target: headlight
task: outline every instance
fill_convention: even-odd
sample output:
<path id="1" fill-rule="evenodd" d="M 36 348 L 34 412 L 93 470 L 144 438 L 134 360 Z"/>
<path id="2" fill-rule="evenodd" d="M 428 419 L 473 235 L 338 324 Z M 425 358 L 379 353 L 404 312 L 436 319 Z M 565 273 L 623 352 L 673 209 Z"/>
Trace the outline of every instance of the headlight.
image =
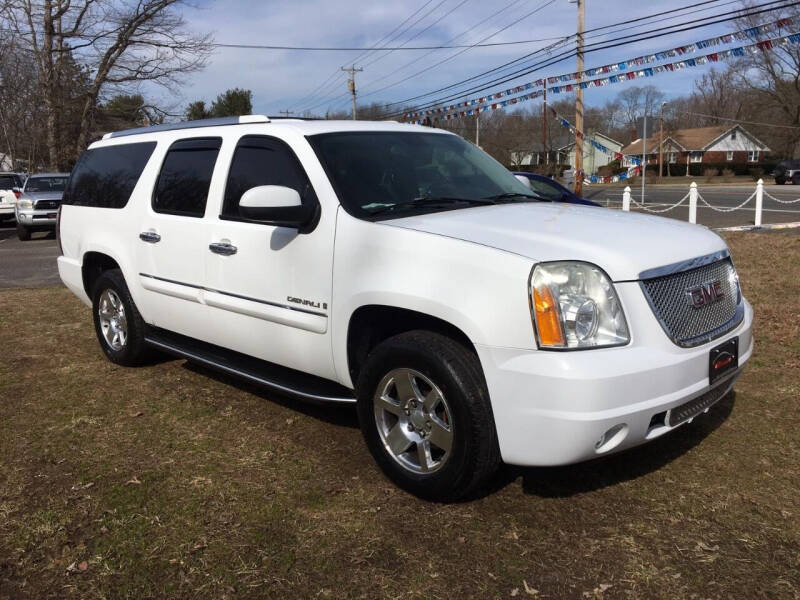
<path id="1" fill-rule="evenodd" d="M 30 210 L 33 208 L 33 204 L 32 200 L 28 199 L 21 199 L 17 201 L 17 207 L 21 210 Z"/>
<path id="2" fill-rule="evenodd" d="M 630 339 L 625 316 L 611 281 L 601 269 L 588 263 L 578 262 L 553 262 L 537 264 L 532 273 L 529 292 L 533 319 L 540 347 L 568 349 L 617 346 L 627 344 Z"/>

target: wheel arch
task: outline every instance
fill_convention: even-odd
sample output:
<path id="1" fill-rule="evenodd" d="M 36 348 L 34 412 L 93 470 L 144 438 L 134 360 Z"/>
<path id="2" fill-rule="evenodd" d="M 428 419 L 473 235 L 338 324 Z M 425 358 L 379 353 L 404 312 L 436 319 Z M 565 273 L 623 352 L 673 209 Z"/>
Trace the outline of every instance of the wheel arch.
<path id="1" fill-rule="evenodd" d="M 477 352 L 471 339 L 463 330 L 450 322 L 438 317 L 403 307 L 381 304 L 367 304 L 359 307 L 353 311 L 348 322 L 346 342 L 346 353 L 348 374 L 353 384 L 357 382 L 360 370 L 372 349 L 385 340 L 395 335 L 414 330 L 422 330 L 433 331 L 449 337 L 462 345 L 477 356 Z"/>
<path id="2" fill-rule="evenodd" d="M 94 285 L 98 278 L 106 271 L 112 269 L 122 269 L 119 263 L 113 256 L 101 251 L 94 250 L 84 253 L 82 259 L 82 277 L 84 290 L 90 299 L 93 297 Z"/>

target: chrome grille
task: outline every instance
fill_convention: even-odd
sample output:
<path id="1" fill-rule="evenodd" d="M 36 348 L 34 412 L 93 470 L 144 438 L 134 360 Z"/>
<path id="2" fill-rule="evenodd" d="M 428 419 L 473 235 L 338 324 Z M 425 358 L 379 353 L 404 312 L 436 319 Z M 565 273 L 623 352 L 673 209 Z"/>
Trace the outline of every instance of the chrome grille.
<path id="1" fill-rule="evenodd" d="M 659 277 L 641 280 L 640 284 L 655 314 L 668 336 L 679 346 L 688 347 L 699 345 L 722 335 L 740 323 L 743 314 L 738 279 L 731 258 L 727 257 L 718 261 L 695 268 Z M 693 306 L 688 291 L 699 286 L 705 285 L 718 280 L 722 290 L 722 297 L 717 301 L 698 307 Z"/>

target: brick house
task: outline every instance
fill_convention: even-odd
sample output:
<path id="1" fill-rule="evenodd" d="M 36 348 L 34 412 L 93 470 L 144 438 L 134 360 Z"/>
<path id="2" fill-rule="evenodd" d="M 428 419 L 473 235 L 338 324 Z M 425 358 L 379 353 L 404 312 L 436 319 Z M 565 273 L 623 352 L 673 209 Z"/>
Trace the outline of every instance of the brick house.
<path id="1" fill-rule="evenodd" d="M 738 124 L 733 126 L 718 126 L 664 131 L 663 150 L 665 169 L 669 166 L 669 172 L 676 175 L 676 165 L 685 165 L 684 173 L 688 174 L 690 165 L 695 164 L 701 165 L 710 164 L 717 166 L 726 164 L 748 164 L 757 165 L 771 149 Z M 641 159 L 643 150 L 643 139 L 637 139 L 622 149 L 623 158 L 622 166 L 633 166 L 632 156 Z M 655 135 L 647 139 L 644 144 L 644 150 L 647 154 L 647 165 L 658 165 L 660 135 L 658 130 Z"/>

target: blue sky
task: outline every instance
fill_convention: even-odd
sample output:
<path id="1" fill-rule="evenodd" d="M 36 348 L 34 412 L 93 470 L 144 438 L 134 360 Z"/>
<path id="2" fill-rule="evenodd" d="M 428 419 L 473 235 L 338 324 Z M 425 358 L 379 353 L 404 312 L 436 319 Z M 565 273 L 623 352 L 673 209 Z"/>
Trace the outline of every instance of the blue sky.
<path id="1" fill-rule="evenodd" d="M 429 26 L 407 45 L 440 45 L 472 28 L 453 43 L 472 44 L 510 26 L 485 41 L 496 42 L 563 37 L 576 31 L 576 5 L 565 0 L 557 0 L 546 6 L 548 0 L 433 0 L 426 5 L 426 0 L 261 0 L 205 0 L 184 14 L 192 30 L 212 32 L 217 43 L 334 46 L 371 46 L 421 7 L 426 6 L 412 21 L 434 9 L 413 28 L 391 43 L 394 47 Z M 307 52 L 217 48 L 205 71 L 189 76 L 177 99 L 182 106 L 194 99 L 212 100 L 218 93 L 234 86 L 253 90 L 255 113 L 277 114 L 283 110 L 297 111 L 314 106 L 315 113 L 324 114 L 326 109 L 350 110 L 345 74 L 338 72 L 341 66 L 351 64 L 361 52 Z M 360 101 L 392 102 L 415 96 L 485 71 L 550 43 L 541 42 L 532 44 L 470 49 L 422 74 L 384 90 L 377 91 L 455 54 L 459 50 L 373 52 L 355 62 L 366 70 L 356 75 Z M 586 68 L 593 67 L 701 40 L 730 30 L 729 24 L 719 24 L 586 55 Z M 586 30 L 664 11 L 699 4 L 687 2 L 638 2 L 618 0 L 586 0 Z M 603 102 L 628 85 L 651 83 L 670 96 L 688 93 L 708 67 L 698 67 L 637 82 L 587 90 L 586 102 L 591 105 Z M 724 0 L 686 10 L 701 11 L 652 24 L 641 24 L 616 36 L 706 17 L 722 17 L 741 5 L 730 0 Z M 547 75 L 567 73 L 575 70 L 575 57 L 499 87 L 503 88 Z M 777 11 L 760 15 L 759 22 L 770 22 L 785 15 Z M 306 96 L 332 75 L 333 79 L 310 99 Z M 588 38 L 587 43 L 605 38 Z"/>

